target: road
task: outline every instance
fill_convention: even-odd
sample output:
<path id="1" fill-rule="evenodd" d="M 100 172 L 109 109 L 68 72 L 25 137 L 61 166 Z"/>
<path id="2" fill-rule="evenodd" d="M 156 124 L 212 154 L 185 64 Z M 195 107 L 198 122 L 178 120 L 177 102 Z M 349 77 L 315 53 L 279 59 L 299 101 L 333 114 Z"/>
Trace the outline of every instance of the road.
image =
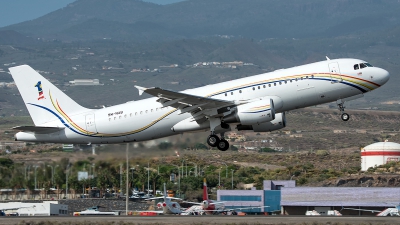
<path id="1" fill-rule="evenodd" d="M 283 225 L 287 224 L 293 225 L 300 224 L 304 225 L 325 224 L 349 224 L 390 225 L 400 224 L 400 217 L 348 217 L 344 216 L 340 217 L 328 217 L 284 216 L 156 216 L 148 217 L 132 216 L 98 217 L 82 217 L 0 217 L 0 225 L 21 224 L 28 224 L 32 225 L 45 224 L 63 225 L 78 224 L 83 224 L 87 225 L 96 224 L 100 225 L 117 224 L 121 225 L 126 224 L 165 224 L 169 225 L 184 224 L 188 225 L 191 224 L 231 224 L 229 225 L 238 224 L 244 225 L 257 224 L 276 224 Z"/>

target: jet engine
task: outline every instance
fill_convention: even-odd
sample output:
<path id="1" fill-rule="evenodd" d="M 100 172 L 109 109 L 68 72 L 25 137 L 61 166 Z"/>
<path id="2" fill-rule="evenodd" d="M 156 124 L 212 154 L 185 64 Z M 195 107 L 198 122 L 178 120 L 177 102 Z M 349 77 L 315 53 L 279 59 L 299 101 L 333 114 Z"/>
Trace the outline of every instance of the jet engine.
<path id="1" fill-rule="evenodd" d="M 244 125 L 251 125 L 260 124 L 271 121 L 275 119 L 275 115 L 274 100 L 270 98 L 262 98 L 262 99 L 237 106 L 234 112 L 230 114 L 223 118 L 224 123 L 233 123 L 238 122 Z"/>
<path id="2" fill-rule="evenodd" d="M 237 130 L 252 130 L 255 132 L 269 132 L 280 129 L 286 127 L 286 117 L 284 111 L 283 113 L 279 113 L 275 114 L 275 119 L 271 121 L 259 124 L 250 125 L 246 125 L 240 124 L 236 126 Z"/>

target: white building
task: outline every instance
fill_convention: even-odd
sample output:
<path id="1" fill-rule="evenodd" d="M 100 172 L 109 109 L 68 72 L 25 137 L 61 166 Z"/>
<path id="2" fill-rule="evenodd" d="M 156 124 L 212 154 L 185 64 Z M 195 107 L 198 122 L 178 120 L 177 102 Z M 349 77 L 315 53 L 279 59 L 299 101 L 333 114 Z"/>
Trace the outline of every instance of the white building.
<path id="1" fill-rule="evenodd" d="M 368 170 L 369 167 L 373 167 L 385 164 L 392 161 L 396 161 L 396 162 L 400 160 L 400 144 L 391 142 L 379 142 L 367 146 L 362 149 L 361 150 L 361 170 L 364 171 Z"/>
<path id="2" fill-rule="evenodd" d="M 16 202 L 0 203 L 0 209 L 7 215 L 11 214 L 15 214 L 21 216 L 52 216 L 56 215 L 60 216 L 64 215 L 68 215 L 68 205 L 58 204 L 58 201 L 43 201 L 43 203 L 34 203 Z"/>
<path id="3" fill-rule="evenodd" d="M 100 79 L 76 79 L 72 81 L 69 81 L 70 85 L 100 85 L 99 80 Z"/>

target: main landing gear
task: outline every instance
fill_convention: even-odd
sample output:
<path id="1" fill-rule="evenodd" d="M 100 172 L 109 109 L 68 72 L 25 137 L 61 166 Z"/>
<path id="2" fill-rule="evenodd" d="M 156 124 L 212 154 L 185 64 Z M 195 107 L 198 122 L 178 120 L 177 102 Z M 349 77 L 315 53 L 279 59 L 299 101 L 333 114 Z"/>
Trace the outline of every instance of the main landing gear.
<path id="1" fill-rule="evenodd" d="M 221 134 L 221 138 L 220 138 L 212 132 L 212 133 L 209 137 L 208 135 L 207 141 L 208 145 L 212 147 L 217 147 L 219 150 L 224 151 L 228 150 L 229 148 L 229 142 L 225 140 L 223 134 Z"/>
<path id="2" fill-rule="evenodd" d="M 226 130 L 229 129 L 229 125 L 221 121 L 221 118 L 209 117 L 211 118 L 208 118 L 210 122 L 210 129 L 211 133 L 209 137 L 208 135 L 207 141 L 208 145 L 212 147 L 217 147 L 219 150 L 224 151 L 225 151 L 229 149 L 229 145 L 228 141 L 225 140 L 223 131 L 221 133 L 221 138 L 216 135 L 215 132 L 216 128 L 219 126 L 223 129 L 221 130 Z"/>
<path id="3" fill-rule="evenodd" d="M 350 119 L 350 115 L 344 112 L 345 106 L 344 108 L 344 103 L 340 103 L 338 104 L 339 110 L 340 110 L 342 114 L 341 115 L 341 119 L 344 121 L 348 121 Z"/>

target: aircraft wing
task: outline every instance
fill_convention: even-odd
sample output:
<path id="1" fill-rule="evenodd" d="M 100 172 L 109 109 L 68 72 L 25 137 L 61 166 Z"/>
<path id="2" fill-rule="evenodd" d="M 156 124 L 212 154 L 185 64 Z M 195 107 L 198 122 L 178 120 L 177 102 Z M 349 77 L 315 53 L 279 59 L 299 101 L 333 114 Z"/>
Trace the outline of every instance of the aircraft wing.
<path id="1" fill-rule="evenodd" d="M 236 106 L 236 103 L 233 101 L 227 101 L 194 95 L 162 89 L 158 87 L 145 88 L 138 86 L 134 86 L 139 90 L 139 94 L 146 93 L 159 98 L 158 101 L 165 107 L 170 106 L 180 110 L 180 113 L 191 113 L 194 118 L 206 116 L 210 116 L 214 117 L 222 114 L 225 112 L 229 112 L 230 108 Z"/>
<path id="2" fill-rule="evenodd" d="M 50 127 L 32 126 L 16 126 L 18 127 L 13 127 L 12 129 L 21 131 L 26 132 L 41 134 L 53 133 L 62 130 L 66 128 L 64 127 Z"/>

